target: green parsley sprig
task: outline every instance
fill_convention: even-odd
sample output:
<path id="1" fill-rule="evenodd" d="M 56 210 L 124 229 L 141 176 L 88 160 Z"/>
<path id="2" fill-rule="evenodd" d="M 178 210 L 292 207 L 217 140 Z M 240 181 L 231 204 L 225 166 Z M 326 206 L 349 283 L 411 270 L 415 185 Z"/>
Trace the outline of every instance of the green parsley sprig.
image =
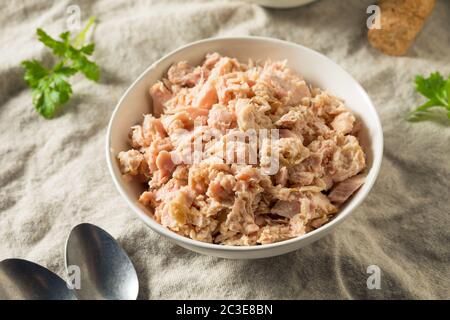
<path id="1" fill-rule="evenodd" d="M 450 119 L 450 74 L 446 80 L 439 72 L 436 72 L 431 74 L 428 78 L 418 75 L 415 80 L 416 86 L 416 90 L 428 99 L 428 101 L 411 112 L 408 117 L 408 120 L 413 121 L 418 121 L 436 118 L 438 116 L 445 113 L 449 121 Z"/>
<path id="2" fill-rule="evenodd" d="M 58 40 L 52 38 L 43 29 L 37 29 L 38 40 L 52 50 L 54 56 L 58 59 L 52 68 L 47 68 L 40 62 L 36 60 L 29 60 L 23 61 L 21 65 L 25 70 L 24 80 L 32 90 L 32 101 L 37 111 L 43 116 L 48 119 L 54 117 L 58 110 L 69 100 L 73 93 L 68 78 L 80 72 L 87 78 L 96 82 L 100 79 L 100 71 L 98 66 L 87 57 L 93 54 L 95 47 L 94 43 L 84 44 L 86 35 L 95 22 L 95 17 L 91 17 L 85 27 L 76 37 L 72 38 L 70 32 L 61 33 Z"/>

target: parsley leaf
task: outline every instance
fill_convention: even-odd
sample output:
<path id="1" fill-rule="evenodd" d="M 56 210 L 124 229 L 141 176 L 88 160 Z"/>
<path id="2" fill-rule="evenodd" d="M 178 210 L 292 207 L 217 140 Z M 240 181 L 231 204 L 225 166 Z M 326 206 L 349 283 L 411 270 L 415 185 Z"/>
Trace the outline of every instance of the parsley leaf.
<path id="1" fill-rule="evenodd" d="M 26 61 L 22 62 L 22 65 L 25 69 L 26 70 L 24 78 L 28 85 L 33 89 L 37 87 L 39 83 L 40 79 L 41 79 L 48 75 L 49 71 L 44 67 L 36 60 L 32 60 L 30 61 Z"/>
<path id="2" fill-rule="evenodd" d="M 52 50 L 53 54 L 61 59 L 53 67 L 49 69 L 44 66 L 37 60 L 28 60 L 22 62 L 22 66 L 25 70 L 24 80 L 32 90 L 32 101 L 37 111 L 46 118 L 50 118 L 54 117 L 58 110 L 69 100 L 72 95 L 72 88 L 67 79 L 79 72 L 83 73 L 87 78 L 94 81 L 98 81 L 100 77 L 100 71 L 97 65 L 86 57 L 93 54 L 95 47 L 93 43 L 84 45 L 84 39 L 90 27 L 94 24 L 95 18 L 91 17 L 85 28 L 72 40 L 70 32 L 64 32 L 60 34 L 58 40 L 51 37 L 42 29 L 37 29 L 37 34 L 39 41 Z"/>
<path id="3" fill-rule="evenodd" d="M 78 50 L 71 46 L 70 46 L 66 52 L 65 56 L 73 62 L 72 67 L 77 70 L 81 72 L 89 79 L 94 81 L 98 81 L 100 76 L 100 72 L 98 66 L 93 62 L 86 58 L 82 48 Z M 93 51 L 94 47 L 92 49 L 88 49 Z"/>
<path id="4" fill-rule="evenodd" d="M 446 80 L 439 72 L 431 73 L 428 78 L 418 75 L 415 80 L 416 86 L 416 90 L 429 100 L 417 108 L 409 114 L 408 120 L 413 121 L 420 121 L 434 118 L 440 114 L 445 114 L 449 120 L 450 118 L 450 74 Z"/>
<path id="5" fill-rule="evenodd" d="M 46 118 L 52 118 L 58 109 L 65 103 L 69 100 L 72 94 L 72 90 L 70 84 L 64 79 L 64 75 L 57 73 L 52 73 L 47 76 L 40 81 L 38 87 L 33 90 L 33 103 L 40 114 L 41 114 Z"/>
<path id="6" fill-rule="evenodd" d="M 63 41 L 59 41 L 52 38 L 43 30 L 39 28 L 37 30 L 38 40 L 44 44 L 48 48 L 52 49 L 54 55 L 58 56 L 59 57 L 63 57 L 67 47 L 70 40 L 68 38 L 69 33 L 67 32 L 61 34 L 60 37 Z M 66 39 L 63 38 L 65 37 Z"/>

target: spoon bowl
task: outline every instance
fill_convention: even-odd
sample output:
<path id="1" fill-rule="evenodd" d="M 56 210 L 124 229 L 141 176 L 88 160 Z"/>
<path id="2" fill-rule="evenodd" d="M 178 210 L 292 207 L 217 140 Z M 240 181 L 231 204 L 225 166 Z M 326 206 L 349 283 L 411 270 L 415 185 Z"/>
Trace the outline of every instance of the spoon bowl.
<path id="1" fill-rule="evenodd" d="M 57 275 L 49 270 L 35 263 L 21 259 L 7 259 L 0 262 L 0 300 L 77 300 L 74 292 L 68 288 L 66 282 Z"/>
<path id="2" fill-rule="evenodd" d="M 137 298 L 139 287 L 137 275 L 134 267 L 128 256 L 112 236 L 102 229 L 92 224 L 84 223 L 74 227 L 71 232 L 67 240 L 66 247 L 66 268 L 70 276 L 72 270 L 78 270 L 80 279 L 78 288 L 76 281 L 73 282 L 75 295 L 80 299 L 87 300 L 134 300 Z M 71 276 L 75 276 L 75 271 Z"/>

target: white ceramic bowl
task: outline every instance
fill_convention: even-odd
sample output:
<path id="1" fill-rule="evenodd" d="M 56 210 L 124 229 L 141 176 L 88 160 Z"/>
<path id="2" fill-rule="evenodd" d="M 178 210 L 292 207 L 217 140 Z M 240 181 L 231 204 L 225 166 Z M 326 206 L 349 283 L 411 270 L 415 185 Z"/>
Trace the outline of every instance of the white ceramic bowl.
<path id="1" fill-rule="evenodd" d="M 383 136 L 380 121 L 376 111 L 366 92 L 350 75 L 334 62 L 321 54 L 305 47 L 296 44 L 270 38 L 252 37 L 233 37 L 208 39 L 189 44 L 170 53 L 148 67 L 128 89 L 120 100 L 112 115 L 107 132 L 106 147 L 106 156 L 109 170 L 117 189 L 134 212 L 154 231 L 183 247 L 203 254 L 225 258 L 240 259 L 262 258 L 279 255 L 296 250 L 328 234 L 349 216 L 368 194 L 373 185 L 378 174 L 382 158 L 383 146 Z M 194 65 L 201 63 L 206 53 L 217 52 L 246 62 L 249 58 L 256 60 L 282 60 L 287 59 L 289 67 L 305 77 L 306 81 L 324 89 L 345 100 L 346 106 L 354 112 L 365 124 L 361 136 L 361 143 L 367 155 L 367 178 L 365 183 L 345 205 L 334 219 L 325 225 L 300 237 L 272 244 L 244 247 L 210 244 L 183 237 L 167 229 L 150 218 L 147 209 L 136 200 L 144 188 L 140 183 L 125 181 L 122 177 L 116 158 L 118 152 L 129 149 L 128 134 L 131 126 L 142 122 L 143 114 L 150 113 L 152 103 L 149 93 L 149 87 L 163 76 L 172 63 L 184 60 Z"/>
<path id="2" fill-rule="evenodd" d="M 264 6 L 264 7 L 275 8 L 291 8 L 300 6 L 305 5 L 312 2 L 317 0 L 246 0 L 246 1 Z"/>

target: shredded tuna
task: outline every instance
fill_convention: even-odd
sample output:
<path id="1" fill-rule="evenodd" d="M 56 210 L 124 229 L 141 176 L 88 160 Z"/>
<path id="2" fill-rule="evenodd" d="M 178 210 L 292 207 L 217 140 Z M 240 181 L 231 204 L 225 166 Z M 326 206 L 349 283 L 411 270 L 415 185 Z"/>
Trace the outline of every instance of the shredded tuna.
<path id="1" fill-rule="evenodd" d="M 150 88 L 150 94 L 152 98 L 153 102 L 153 113 L 156 117 L 157 116 L 161 115 L 164 111 L 164 104 L 172 98 L 172 94 L 169 90 L 164 84 L 163 82 L 159 81 Z"/>
<path id="2" fill-rule="evenodd" d="M 329 200 L 334 203 L 339 204 L 343 203 L 363 184 L 365 180 L 365 176 L 361 174 L 350 178 L 339 183 L 333 188 L 328 196 Z"/>
<path id="3" fill-rule="evenodd" d="M 338 115 L 337 115 L 331 123 L 332 128 L 338 132 L 342 134 L 347 134 L 351 132 L 355 121 L 355 117 L 349 112 L 344 112 Z"/>
<path id="4" fill-rule="evenodd" d="M 364 183 L 365 155 L 357 137 L 361 124 L 340 99 L 323 90 L 309 85 L 300 75 L 288 68 L 287 61 L 243 62 L 211 52 L 201 65 L 195 66 L 183 61 L 176 63 L 169 68 L 166 76 L 149 88 L 153 104 L 153 112 L 144 116 L 143 122 L 132 127 L 129 134 L 131 150 L 120 152 L 117 156 L 122 173 L 126 176 L 146 183 L 146 191 L 141 194 L 139 201 L 157 222 L 180 235 L 199 241 L 227 245 L 245 246 L 266 244 L 298 237 L 327 223 L 337 214 L 339 209 Z M 276 139 L 266 134 L 272 130 L 277 130 Z M 270 172 L 270 167 L 277 163 L 277 172 Z"/>
<path id="5" fill-rule="evenodd" d="M 121 170 L 123 174 L 137 175 L 142 172 L 142 167 L 145 162 L 144 161 L 144 155 L 138 151 L 136 150 L 131 150 L 124 152 L 120 152 L 118 155 L 118 159 L 120 163 Z"/>
<path id="6" fill-rule="evenodd" d="M 201 78 L 202 74 L 202 68 L 200 67 L 195 68 L 191 66 L 186 62 L 182 61 L 172 66 L 168 71 L 168 79 L 172 84 L 191 87 L 197 84 Z"/>

